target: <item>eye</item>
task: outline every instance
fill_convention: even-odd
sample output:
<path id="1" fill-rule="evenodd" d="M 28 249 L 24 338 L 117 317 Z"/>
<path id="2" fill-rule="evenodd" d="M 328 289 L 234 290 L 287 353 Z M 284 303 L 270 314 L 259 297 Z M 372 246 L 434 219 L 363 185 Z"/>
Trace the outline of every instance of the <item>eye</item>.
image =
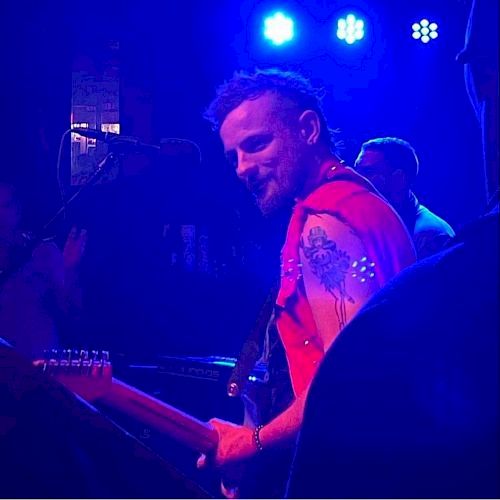
<path id="1" fill-rule="evenodd" d="M 272 134 L 261 134 L 259 135 L 255 135 L 247 138 L 242 144 L 242 148 L 245 152 L 250 153 L 255 153 L 261 151 L 267 147 L 271 143 L 272 139 Z"/>

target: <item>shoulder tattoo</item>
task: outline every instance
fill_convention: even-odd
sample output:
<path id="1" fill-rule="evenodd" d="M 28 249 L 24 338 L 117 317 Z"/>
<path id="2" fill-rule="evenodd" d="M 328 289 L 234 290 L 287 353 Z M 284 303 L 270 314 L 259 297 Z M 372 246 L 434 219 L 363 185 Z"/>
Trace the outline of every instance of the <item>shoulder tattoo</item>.
<path id="1" fill-rule="evenodd" d="M 343 328 L 347 322 L 346 305 L 347 302 L 354 303 L 354 299 L 346 292 L 346 277 L 350 267 L 351 258 L 348 253 L 340 249 L 334 241 L 329 239 L 324 229 L 318 226 L 311 228 L 307 239 L 308 243 L 307 245 L 302 237 L 301 242 L 301 247 L 312 271 L 314 275 L 318 277 L 325 289 L 334 299 L 336 315 L 339 323 L 339 328 Z"/>

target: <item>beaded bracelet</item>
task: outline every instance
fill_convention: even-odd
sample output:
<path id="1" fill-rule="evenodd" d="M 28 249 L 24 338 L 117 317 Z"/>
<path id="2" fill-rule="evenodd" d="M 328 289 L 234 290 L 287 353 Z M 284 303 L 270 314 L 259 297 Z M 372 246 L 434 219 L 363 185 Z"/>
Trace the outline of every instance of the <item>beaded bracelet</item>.
<path id="1" fill-rule="evenodd" d="M 259 425 L 254 429 L 253 436 L 253 440 L 258 452 L 262 452 L 263 451 L 263 447 L 260 438 L 260 432 L 263 428 L 265 426 L 261 425 Z"/>

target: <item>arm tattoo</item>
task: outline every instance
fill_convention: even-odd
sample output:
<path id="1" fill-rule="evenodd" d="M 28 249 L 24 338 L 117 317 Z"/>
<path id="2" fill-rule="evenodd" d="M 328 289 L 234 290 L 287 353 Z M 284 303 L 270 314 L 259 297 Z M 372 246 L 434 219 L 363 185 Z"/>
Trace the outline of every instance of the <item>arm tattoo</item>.
<path id="1" fill-rule="evenodd" d="M 344 251 L 337 248 L 337 244 L 333 241 L 328 239 L 326 232 L 320 226 L 311 228 L 308 238 L 309 246 L 307 246 L 301 238 L 301 246 L 308 261 L 312 271 L 320 280 L 320 283 L 324 285 L 326 291 L 334 297 L 335 303 L 335 312 L 337 316 L 340 329 L 344 327 L 347 321 L 346 302 L 354 303 L 354 299 L 346 292 L 345 281 L 350 262 L 350 256 Z"/>

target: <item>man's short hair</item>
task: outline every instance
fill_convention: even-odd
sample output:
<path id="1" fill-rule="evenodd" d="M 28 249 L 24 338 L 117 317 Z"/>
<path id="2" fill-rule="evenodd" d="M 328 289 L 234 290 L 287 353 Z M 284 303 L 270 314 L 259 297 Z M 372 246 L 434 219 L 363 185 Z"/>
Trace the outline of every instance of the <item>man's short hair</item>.
<path id="1" fill-rule="evenodd" d="M 410 184 L 414 181 L 418 174 L 419 166 L 419 160 L 415 150 L 410 143 L 402 139 L 393 137 L 384 137 L 369 140 L 362 144 L 361 152 L 368 150 L 380 151 L 384 156 L 388 164 L 392 171 L 399 169 L 403 170 L 407 176 Z"/>
<path id="2" fill-rule="evenodd" d="M 296 104 L 299 110 L 311 109 L 318 114 L 321 125 L 321 133 L 320 138 L 322 142 L 333 149 L 335 145 L 334 138 L 334 131 L 329 129 L 326 120 L 322 107 L 323 90 L 316 88 L 303 76 L 294 72 L 275 69 L 257 69 L 252 72 L 241 71 L 235 72 L 232 78 L 218 87 L 215 98 L 204 113 L 204 117 L 210 122 L 215 130 L 219 130 L 227 115 L 244 101 L 257 99 L 266 92 L 271 92 L 284 97 Z"/>

